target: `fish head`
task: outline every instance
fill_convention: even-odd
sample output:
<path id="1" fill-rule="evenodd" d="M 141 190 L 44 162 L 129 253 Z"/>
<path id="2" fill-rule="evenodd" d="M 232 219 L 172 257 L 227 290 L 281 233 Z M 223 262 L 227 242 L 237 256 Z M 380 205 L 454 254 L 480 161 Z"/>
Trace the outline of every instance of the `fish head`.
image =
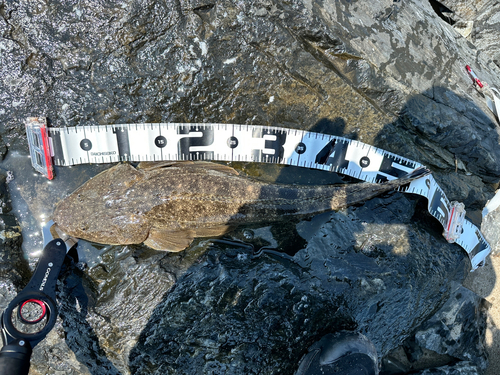
<path id="1" fill-rule="evenodd" d="M 136 182 L 140 180 L 142 173 L 129 164 L 120 164 L 103 172 L 88 181 L 71 194 L 57 204 L 53 216 L 54 222 L 69 235 L 89 241 L 108 244 L 130 244 L 143 242 L 147 237 L 149 229 L 140 208 L 129 196 Z"/>

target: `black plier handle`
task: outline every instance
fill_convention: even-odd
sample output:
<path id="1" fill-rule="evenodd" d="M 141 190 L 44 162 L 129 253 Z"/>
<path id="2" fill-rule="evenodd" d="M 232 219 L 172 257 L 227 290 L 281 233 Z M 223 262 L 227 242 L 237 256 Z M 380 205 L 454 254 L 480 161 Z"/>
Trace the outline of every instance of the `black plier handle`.
<path id="1" fill-rule="evenodd" d="M 67 247 L 63 239 L 57 238 L 47 243 L 39 260 L 33 276 L 27 285 L 10 303 L 1 315 L 1 332 L 4 345 L 0 352 L 0 375 L 23 375 L 28 374 L 32 349 L 48 334 L 55 324 L 57 316 L 56 295 L 56 283 L 66 255 Z"/>

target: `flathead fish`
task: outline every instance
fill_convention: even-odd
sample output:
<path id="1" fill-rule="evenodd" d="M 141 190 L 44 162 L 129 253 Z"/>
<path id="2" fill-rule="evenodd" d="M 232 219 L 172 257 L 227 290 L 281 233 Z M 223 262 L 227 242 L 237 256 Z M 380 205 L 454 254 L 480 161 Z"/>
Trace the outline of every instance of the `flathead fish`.
<path id="1" fill-rule="evenodd" d="M 129 164 L 119 164 L 95 176 L 58 204 L 54 212 L 53 219 L 60 228 L 71 236 L 98 243 L 118 245 L 143 243 L 156 250 L 179 251 L 187 247 L 195 237 L 219 236 L 238 224 L 269 222 L 316 214 L 330 210 L 337 210 L 366 200 L 383 193 L 397 188 L 429 173 L 427 169 L 419 168 L 402 178 L 384 183 L 359 183 L 339 185 L 305 186 L 270 184 L 239 176 L 237 171 L 227 166 L 206 162 L 178 162 L 174 163 L 142 163 L 136 168 Z"/>

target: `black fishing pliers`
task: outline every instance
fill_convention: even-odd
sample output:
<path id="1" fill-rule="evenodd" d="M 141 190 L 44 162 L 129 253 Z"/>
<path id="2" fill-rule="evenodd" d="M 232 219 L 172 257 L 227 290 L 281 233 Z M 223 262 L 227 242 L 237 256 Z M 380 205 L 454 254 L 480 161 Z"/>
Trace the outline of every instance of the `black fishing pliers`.
<path id="1" fill-rule="evenodd" d="M 30 359 L 32 350 L 50 331 L 54 327 L 58 313 L 56 303 L 56 283 L 68 251 L 76 245 L 77 239 L 67 236 L 56 231 L 56 225 L 51 221 L 43 227 L 44 248 L 32 277 L 26 286 L 10 303 L 2 314 L 0 324 L 3 346 L 0 352 L 0 375 L 23 375 L 28 374 L 30 366 Z"/>

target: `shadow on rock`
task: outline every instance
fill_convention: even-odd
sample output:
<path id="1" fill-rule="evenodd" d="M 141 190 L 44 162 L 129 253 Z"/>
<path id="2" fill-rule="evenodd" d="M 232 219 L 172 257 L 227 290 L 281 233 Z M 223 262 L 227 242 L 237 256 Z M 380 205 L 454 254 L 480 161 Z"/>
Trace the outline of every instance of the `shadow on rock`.
<path id="1" fill-rule="evenodd" d="M 392 123 L 386 125 L 376 138 L 375 142 L 376 146 L 420 162 L 432 169 L 433 174 L 449 200 L 463 202 L 467 210 L 467 218 L 477 226 L 481 227 L 482 216 L 481 212 L 486 203 L 494 194 L 495 188 L 500 180 L 500 153 L 497 123 L 480 110 L 473 102 L 443 87 L 437 86 L 410 98 L 400 112 L 399 118 Z M 407 368 L 417 369 L 421 366 L 419 362 L 425 350 L 452 356 L 463 361 L 470 361 L 470 366 L 475 366 L 479 374 L 487 367 L 485 348 L 486 317 L 483 300 L 477 295 L 460 286 L 455 286 L 456 289 L 440 311 L 416 330 L 415 334 L 406 341 L 405 346 L 414 339 L 420 344 L 419 348 L 406 356 L 410 361 Z M 495 284 L 496 274 L 490 270 L 488 286 L 492 289 Z M 492 290 L 484 290 L 487 286 L 481 285 L 481 295 L 489 295 Z M 436 220 L 429 216 L 428 221 L 441 230 Z M 487 272 L 487 269 L 478 269 L 476 273 Z M 476 255 L 474 249 L 470 255 Z M 443 374 L 449 373 L 442 369 Z"/>
<path id="2" fill-rule="evenodd" d="M 58 297 L 61 302 L 59 314 L 62 319 L 66 343 L 75 355 L 77 360 L 86 366 L 90 374 L 95 375 L 120 375 L 120 373 L 106 356 L 104 350 L 100 347 L 98 338 L 93 329 L 87 320 L 89 305 L 89 295 L 93 295 L 84 286 L 83 281 L 85 276 L 82 272 L 72 264 L 67 264 L 67 269 L 62 278 L 62 287 Z"/>
<path id="3" fill-rule="evenodd" d="M 477 226 L 481 224 L 480 212 L 486 203 L 494 194 L 494 185 L 500 181 L 500 153 L 498 133 L 498 125 L 472 102 L 443 87 L 437 86 L 410 98 L 401 110 L 397 120 L 385 126 L 375 139 L 375 146 L 419 162 L 431 168 L 434 176 L 450 200 L 456 200 L 465 204 L 469 216 Z"/>
<path id="4" fill-rule="evenodd" d="M 323 118 L 317 122 L 308 130 L 312 132 L 331 135 L 342 136 L 354 140 L 358 140 L 358 134 L 354 131 L 346 133 L 345 128 L 346 130 L 346 123 L 344 119 L 339 117 L 333 119 Z"/>

